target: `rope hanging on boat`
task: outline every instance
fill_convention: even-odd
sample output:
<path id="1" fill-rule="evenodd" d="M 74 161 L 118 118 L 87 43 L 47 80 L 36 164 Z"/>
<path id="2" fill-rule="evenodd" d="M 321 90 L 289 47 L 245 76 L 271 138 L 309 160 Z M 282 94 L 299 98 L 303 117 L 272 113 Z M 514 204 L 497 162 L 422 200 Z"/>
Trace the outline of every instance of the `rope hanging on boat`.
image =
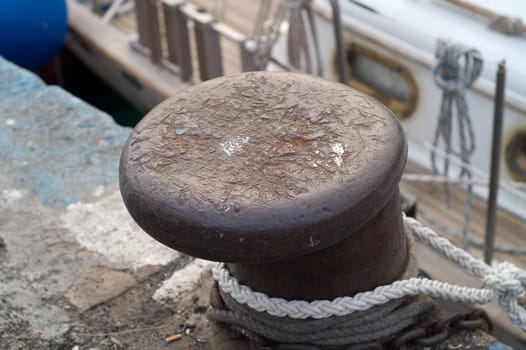
<path id="1" fill-rule="evenodd" d="M 475 138 L 467 104 L 465 97 L 465 92 L 481 74 L 483 62 L 480 53 L 474 49 L 468 49 L 458 44 L 454 44 L 439 40 L 437 44 L 436 55 L 438 62 L 433 72 L 436 85 L 443 91 L 442 101 L 437 125 L 433 141 L 433 148 L 439 147 L 439 141 L 443 141 L 446 154 L 441 172 L 438 168 L 435 151 L 431 151 L 431 164 L 434 173 L 443 175 L 447 177 L 449 173 L 449 155 L 455 155 L 465 164 L 470 164 L 470 159 L 475 149 Z M 473 187 L 470 182 L 467 186 L 467 193 L 464 223 L 462 230 L 463 248 L 467 250 L 468 246 L 467 234 L 471 213 L 473 197 Z M 453 109 L 456 105 L 458 137 L 458 150 L 453 149 L 453 139 L 452 135 L 454 114 Z M 472 175 L 470 168 L 462 165 L 459 177 L 471 179 Z M 448 204 L 450 200 L 448 184 L 444 183 L 444 187 Z"/>
<path id="2" fill-rule="evenodd" d="M 254 33 L 259 33 L 258 37 L 254 38 L 258 45 L 257 57 L 261 69 L 264 69 L 270 60 L 272 50 L 279 36 L 280 27 L 289 13 L 287 45 L 288 63 L 294 68 L 310 74 L 322 75 L 322 69 L 321 56 L 313 12 L 310 5 L 312 0 L 281 0 L 280 4 L 275 14 L 272 22 L 266 32 L 262 31 L 263 20 L 259 15 L 255 26 Z M 268 11 L 268 7 L 266 2 L 264 8 Z M 312 42 L 313 47 L 309 47 L 309 42 Z M 314 54 L 314 63 L 313 61 L 312 54 Z"/>
<path id="3" fill-rule="evenodd" d="M 242 285 L 230 274 L 224 263 L 217 263 L 212 271 L 222 293 L 226 293 L 238 303 L 243 304 L 258 312 L 265 312 L 276 317 L 289 317 L 295 319 L 305 319 L 309 318 L 320 319 L 336 316 L 342 316 L 369 309 L 407 296 L 424 295 L 436 298 L 471 304 L 485 304 L 497 301 L 507 313 L 510 319 L 526 332 L 526 311 L 521 304 L 525 296 L 526 278 L 526 271 L 522 270 L 510 263 L 504 262 L 497 264 L 492 267 L 475 258 L 467 252 L 455 246 L 446 239 L 439 236 L 432 230 L 424 226 L 416 220 L 404 216 L 404 223 L 415 237 L 484 282 L 484 286 L 480 288 L 470 288 L 433 280 L 414 278 L 396 281 L 389 285 L 380 286 L 371 291 L 359 293 L 352 297 L 339 297 L 332 300 L 317 300 L 310 302 L 299 300 L 288 301 L 281 298 L 272 298 L 263 293 L 252 291 L 249 286 Z"/>

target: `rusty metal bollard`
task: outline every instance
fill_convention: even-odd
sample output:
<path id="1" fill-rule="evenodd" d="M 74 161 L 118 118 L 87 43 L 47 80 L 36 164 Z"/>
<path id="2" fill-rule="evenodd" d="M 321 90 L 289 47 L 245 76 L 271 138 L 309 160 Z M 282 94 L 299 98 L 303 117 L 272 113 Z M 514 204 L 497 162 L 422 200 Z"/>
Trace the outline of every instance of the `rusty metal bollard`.
<path id="1" fill-rule="evenodd" d="M 408 264 L 408 249 L 401 215 L 398 184 L 406 161 L 406 145 L 402 130 L 394 115 L 377 101 L 344 85 L 294 73 L 259 72 L 215 79 L 192 87 L 157 106 L 135 128 L 123 151 L 120 168 L 121 194 L 131 215 L 146 232 L 169 247 L 197 257 L 226 262 L 229 270 L 240 282 L 270 296 L 311 301 L 352 295 L 398 279 Z"/>

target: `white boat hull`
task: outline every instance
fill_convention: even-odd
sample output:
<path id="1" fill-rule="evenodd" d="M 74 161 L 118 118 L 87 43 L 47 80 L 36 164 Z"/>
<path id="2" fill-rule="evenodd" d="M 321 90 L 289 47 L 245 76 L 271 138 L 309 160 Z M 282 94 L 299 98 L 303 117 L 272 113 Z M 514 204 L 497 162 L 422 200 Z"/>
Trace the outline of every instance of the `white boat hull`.
<path id="1" fill-rule="evenodd" d="M 401 121 L 408 136 L 410 159 L 427 168 L 431 169 L 430 152 L 423 144 L 430 145 L 434 137 L 442 98 L 442 91 L 435 85 L 432 69 L 436 63 L 434 56 L 434 46 L 440 37 L 432 38 L 428 36 L 429 42 L 424 42 L 423 35 L 415 31 L 412 35 L 396 21 L 347 2 L 342 2 L 342 23 L 344 31 L 344 45 L 348 47 L 352 43 L 368 49 L 386 59 L 406 68 L 411 74 L 416 85 L 418 97 L 413 111 Z M 520 76 L 526 77 L 526 66 L 522 66 L 524 72 L 517 73 L 516 64 L 508 72 L 504 121 L 500 158 L 500 180 L 506 183 L 499 194 L 499 204 L 519 216 L 526 217 L 526 193 L 514 188 L 510 183 L 514 181 L 526 181 L 522 174 L 517 174 L 510 164 L 510 143 L 515 136 L 526 131 L 526 80 L 521 81 Z M 491 155 L 495 81 L 497 65 L 495 60 L 484 61 L 484 71 L 474 86 L 465 93 L 474 130 L 476 148 L 470 162 L 475 168 L 474 177 L 484 180 L 488 178 L 491 165 Z M 317 1 L 315 5 L 317 13 L 316 26 L 319 32 L 324 78 L 337 80 L 333 27 L 330 8 L 326 1 Z M 450 174 L 451 178 L 457 176 L 459 162 L 453 159 Z M 483 197 L 487 196 L 488 186 L 475 186 L 476 193 Z M 514 38 L 517 46 L 523 47 L 526 53 L 526 39 Z M 508 60 L 507 53 L 502 51 L 502 58 Z M 453 128 L 454 136 L 458 140 L 457 131 Z M 277 52 L 286 52 L 278 47 Z M 481 50 L 484 59 L 484 50 L 474 47 Z M 443 159 L 439 158 L 439 166 Z M 520 163 L 520 159 L 514 160 Z M 510 38 L 504 37 L 505 41 Z"/>

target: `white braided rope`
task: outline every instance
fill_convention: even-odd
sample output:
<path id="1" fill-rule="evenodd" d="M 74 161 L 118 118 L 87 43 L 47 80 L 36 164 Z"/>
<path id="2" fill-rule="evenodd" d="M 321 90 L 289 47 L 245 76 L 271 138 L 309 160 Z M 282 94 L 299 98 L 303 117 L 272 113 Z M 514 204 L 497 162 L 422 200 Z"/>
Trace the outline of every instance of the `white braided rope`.
<path id="1" fill-rule="evenodd" d="M 484 288 L 470 288 L 427 279 L 415 278 L 397 281 L 389 285 L 380 286 L 371 291 L 359 293 L 352 297 L 339 297 L 332 300 L 317 300 L 310 302 L 299 300 L 288 301 L 281 298 L 272 298 L 263 293 L 252 291 L 249 286 L 242 285 L 232 276 L 226 268 L 224 263 L 217 263 L 212 270 L 214 278 L 223 292 L 227 293 L 240 304 L 245 304 L 255 310 L 268 313 L 274 316 L 300 319 L 313 318 L 317 319 L 345 315 L 355 312 L 365 310 L 392 300 L 414 295 L 425 295 L 435 298 L 470 304 L 486 304 L 497 300 L 513 322 L 526 331 L 526 312 L 518 301 L 518 297 L 524 296 L 526 281 L 526 272 L 507 262 L 500 263 L 492 267 L 475 258 L 465 251 L 456 247 L 446 239 L 439 236 L 432 230 L 424 226 L 412 218 L 404 217 L 404 223 L 411 230 L 415 237 L 456 263 L 484 282 Z"/>

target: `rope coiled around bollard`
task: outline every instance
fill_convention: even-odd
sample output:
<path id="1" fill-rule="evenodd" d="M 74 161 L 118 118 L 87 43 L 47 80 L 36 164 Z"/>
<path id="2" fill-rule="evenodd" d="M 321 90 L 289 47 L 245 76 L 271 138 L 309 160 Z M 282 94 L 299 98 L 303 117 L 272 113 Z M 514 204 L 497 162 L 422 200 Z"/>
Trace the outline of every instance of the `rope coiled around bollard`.
<path id="1" fill-rule="evenodd" d="M 526 331 L 526 312 L 519 302 L 518 298 L 524 296 L 526 281 L 526 272 L 510 263 L 504 262 L 492 267 L 475 258 L 465 251 L 455 246 L 446 239 L 439 236 L 432 230 L 424 226 L 414 219 L 404 216 L 404 223 L 416 238 L 426 244 L 483 281 L 485 288 L 470 288 L 427 279 L 415 278 L 397 281 L 389 285 L 380 286 L 371 291 L 359 293 L 352 297 L 339 297 L 332 300 L 317 300 L 310 302 L 298 300 L 287 301 L 281 298 L 272 298 L 262 293 L 253 291 L 247 286 L 241 285 L 229 272 L 222 263 L 216 264 L 212 271 L 222 293 L 228 294 L 236 302 L 247 306 L 251 309 L 258 312 L 265 312 L 276 317 L 287 317 L 295 319 L 322 319 L 335 316 L 342 316 L 369 309 L 408 296 L 425 295 L 435 298 L 470 304 L 486 304 L 497 300 L 513 322 Z"/>
<path id="2" fill-rule="evenodd" d="M 333 317 L 338 321 L 329 323 L 328 319 L 314 320 L 318 322 L 303 325 L 287 322 L 283 324 L 275 324 L 270 319 L 266 322 L 253 317 L 253 313 L 248 314 L 224 310 L 209 310 L 208 318 L 213 321 L 240 326 L 275 342 L 292 343 L 305 343 L 326 346 L 346 345 L 373 341 L 386 338 L 394 335 L 424 319 L 423 315 L 427 315 L 436 309 L 436 303 L 428 299 L 414 302 L 394 310 L 386 314 L 379 315 L 369 322 L 362 317 L 356 317 L 346 320 L 345 316 Z"/>
<path id="3" fill-rule="evenodd" d="M 375 341 L 394 336 L 405 329 L 422 321 L 437 310 L 436 302 L 428 298 L 404 298 L 392 300 L 362 312 L 358 312 L 346 315 L 323 318 L 298 319 L 285 316 L 280 317 L 257 311 L 245 304 L 240 303 L 229 294 L 215 286 L 212 293 L 217 294 L 214 299 L 220 298 L 224 304 L 224 308 L 216 306 L 208 311 L 208 318 L 213 321 L 241 327 L 274 342 L 289 343 L 306 343 L 321 346 L 333 346 L 353 344 Z M 407 243 L 410 256 L 404 273 L 401 278 L 411 278 L 417 275 L 418 270 L 413 239 L 408 235 Z"/>

